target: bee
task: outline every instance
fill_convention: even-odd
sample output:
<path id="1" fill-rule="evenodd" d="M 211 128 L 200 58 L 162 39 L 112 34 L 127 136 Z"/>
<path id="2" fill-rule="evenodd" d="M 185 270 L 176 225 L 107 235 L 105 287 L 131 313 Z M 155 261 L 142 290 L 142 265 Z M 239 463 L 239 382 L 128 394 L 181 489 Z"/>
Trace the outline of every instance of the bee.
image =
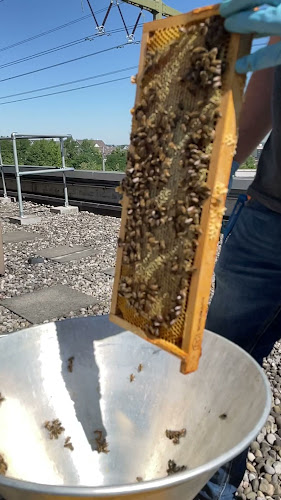
<path id="1" fill-rule="evenodd" d="M 102 431 L 98 430 L 96 430 L 95 429 L 94 434 L 97 434 L 97 437 L 95 438 L 97 445 L 97 449 L 98 453 L 104 452 L 102 453 L 107 453 L 111 450 L 108 449 L 108 444 L 106 440 L 103 436 L 103 435 Z"/>
<path id="2" fill-rule="evenodd" d="M 217 89 L 221 88 L 222 84 L 221 81 L 215 81 L 212 86 L 214 88 L 212 89 Z"/>
<path id="3" fill-rule="evenodd" d="M 70 373 L 72 373 L 73 369 L 73 363 L 75 358 L 76 357 L 72 356 L 68 358 L 68 364 L 67 368 Z"/>
<path id="4" fill-rule="evenodd" d="M 69 435 L 65 440 L 64 447 L 70 449 L 72 451 L 74 451 L 74 448 L 71 442 L 71 438 Z"/>
<path id="5" fill-rule="evenodd" d="M 133 382 L 135 379 L 135 375 L 134 374 L 130 374 L 130 382 Z"/>
<path id="6" fill-rule="evenodd" d="M 141 372 L 143 370 L 143 366 L 141 362 L 138 367 L 138 372 Z"/>
<path id="7" fill-rule="evenodd" d="M 151 289 L 153 293 L 154 292 L 158 290 L 159 288 L 158 284 L 152 283 L 149 285 L 150 291 Z"/>
<path id="8" fill-rule="evenodd" d="M 198 46 L 200 47 L 195 47 L 192 51 L 192 55 L 207 53 L 207 49 L 203 47 L 202 47 Z"/>
<path id="9" fill-rule="evenodd" d="M 1 391 L 0 394 L 0 406 L 2 402 L 5 401 L 5 397 L 2 396 Z"/>

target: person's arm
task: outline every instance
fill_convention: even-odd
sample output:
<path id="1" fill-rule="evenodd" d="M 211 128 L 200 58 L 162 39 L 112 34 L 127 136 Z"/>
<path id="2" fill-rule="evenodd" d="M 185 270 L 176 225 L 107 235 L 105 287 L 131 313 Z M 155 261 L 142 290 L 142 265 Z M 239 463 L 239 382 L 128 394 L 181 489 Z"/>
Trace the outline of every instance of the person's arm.
<path id="1" fill-rule="evenodd" d="M 273 84 L 274 68 L 270 68 L 264 70 L 258 71 L 253 74 L 249 82 L 245 95 L 245 100 L 242 108 L 239 125 L 239 138 L 237 146 L 237 151 L 234 160 L 241 164 L 245 161 L 271 129 L 272 127 L 271 103 Z M 269 43 L 270 45 L 280 41 L 280 37 L 271 37 Z"/>

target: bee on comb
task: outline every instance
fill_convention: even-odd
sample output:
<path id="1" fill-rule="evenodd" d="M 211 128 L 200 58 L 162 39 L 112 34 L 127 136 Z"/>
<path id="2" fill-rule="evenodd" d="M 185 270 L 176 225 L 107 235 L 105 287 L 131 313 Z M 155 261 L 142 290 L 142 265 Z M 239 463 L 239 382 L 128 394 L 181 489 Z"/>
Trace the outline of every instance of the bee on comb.
<path id="1" fill-rule="evenodd" d="M 251 38 L 226 33 L 217 7 L 206 7 L 187 14 L 145 24 L 138 75 L 132 80 L 137 86 L 126 172 L 121 187 L 122 195 L 122 215 L 110 319 L 120 325 L 180 358 L 182 373 L 188 373 L 197 369 L 201 353 L 201 346 L 207 312 L 211 283 L 224 208 L 231 165 L 237 139 L 237 117 L 241 106 L 245 77 L 235 74 L 235 60 L 250 49 Z"/>

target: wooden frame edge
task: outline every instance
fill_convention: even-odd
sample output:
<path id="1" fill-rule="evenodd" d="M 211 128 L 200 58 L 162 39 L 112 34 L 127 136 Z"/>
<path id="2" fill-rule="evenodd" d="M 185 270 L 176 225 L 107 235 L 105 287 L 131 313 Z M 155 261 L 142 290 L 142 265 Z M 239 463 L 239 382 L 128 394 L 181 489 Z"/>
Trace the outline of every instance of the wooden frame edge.
<path id="1" fill-rule="evenodd" d="M 210 199 L 206 201 L 202 211 L 200 226 L 206 227 L 205 234 L 200 237 L 198 248 L 195 256 L 194 267 L 200 261 L 200 270 L 192 276 L 182 342 L 182 349 L 162 339 L 149 338 L 142 329 L 133 325 L 119 316 L 117 308 L 118 290 L 121 274 L 123 248 L 118 247 L 117 252 L 116 265 L 110 314 L 110 320 L 119 326 L 136 334 L 148 342 L 173 354 L 181 360 L 181 372 L 186 374 L 196 370 L 201 356 L 201 347 L 208 307 L 208 303 L 217 245 L 219 238 L 220 230 L 215 236 L 210 244 L 208 231 L 210 227 L 210 211 L 216 185 L 228 186 L 228 182 L 233 154 L 237 139 L 237 122 L 242 100 L 242 92 L 245 80 L 235 73 L 235 63 L 238 56 L 245 54 L 245 50 L 241 50 L 243 38 L 239 35 L 231 34 L 232 49 L 235 53 L 231 59 L 231 66 L 226 77 L 226 85 L 228 89 L 222 99 L 220 108 L 226 110 L 224 119 L 219 121 L 216 132 L 216 138 L 214 142 L 208 179 L 208 183 L 212 192 Z M 175 18 L 177 23 L 184 25 L 202 20 L 219 14 L 219 4 L 196 9 L 188 13 L 163 20 L 155 21 L 145 24 L 143 30 L 141 49 L 138 74 L 141 81 L 146 49 L 149 36 L 159 29 L 169 28 L 175 25 Z M 125 232 L 126 217 L 128 200 L 124 194 L 122 202 L 122 214 L 119 237 L 123 239 Z M 138 85 L 135 100 L 135 105 L 137 104 L 141 88 Z M 222 193 L 220 197 L 221 203 L 225 204 L 226 193 Z M 228 136 L 233 137 L 233 143 L 226 141 Z M 211 256 L 205 255 L 212 248 Z M 198 296 L 202 298 L 198 304 Z"/>

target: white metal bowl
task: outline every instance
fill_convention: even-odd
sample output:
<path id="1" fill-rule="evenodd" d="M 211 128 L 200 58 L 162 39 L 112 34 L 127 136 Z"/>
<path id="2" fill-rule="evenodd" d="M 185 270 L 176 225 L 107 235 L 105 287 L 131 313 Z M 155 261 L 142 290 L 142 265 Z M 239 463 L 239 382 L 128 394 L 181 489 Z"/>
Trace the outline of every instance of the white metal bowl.
<path id="1" fill-rule="evenodd" d="M 73 499 L 83 498 L 108 499 L 185 500 L 193 498 L 218 468 L 244 450 L 255 437 L 265 422 L 270 411 L 271 397 L 269 385 L 263 371 L 249 355 L 225 339 L 210 332 L 205 332 L 202 357 L 198 371 L 189 375 L 179 373 L 179 360 L 110 323 L 107 316 L 74 319 L 41 325 L 0 338 L 0 391 L 5 398 L 0 408 L 0 451 L 8 465 L 7 476 L 0 476 L 0 493 L 6 500 Z M 57 440 L 51 440 L 43 422 L 57 418 L 61 421 L 65 431 Z M 108 443 L 109 454 L 96 452 L 95 430 L 101 430 Z M 186 427 L 186 436 L 176 445 L 164 435 L 166 429 L 179 430 Z M 167 466 L 170 459 L 187 467 L 187 471 L 167 476 Z M 63 446 L 67 436 L 71 436 L 74 452 Z M 68 358 L 74 356 L 72 373 L 68 371 Z M 144 367 L 138 371 L 140 363 Z"/>

